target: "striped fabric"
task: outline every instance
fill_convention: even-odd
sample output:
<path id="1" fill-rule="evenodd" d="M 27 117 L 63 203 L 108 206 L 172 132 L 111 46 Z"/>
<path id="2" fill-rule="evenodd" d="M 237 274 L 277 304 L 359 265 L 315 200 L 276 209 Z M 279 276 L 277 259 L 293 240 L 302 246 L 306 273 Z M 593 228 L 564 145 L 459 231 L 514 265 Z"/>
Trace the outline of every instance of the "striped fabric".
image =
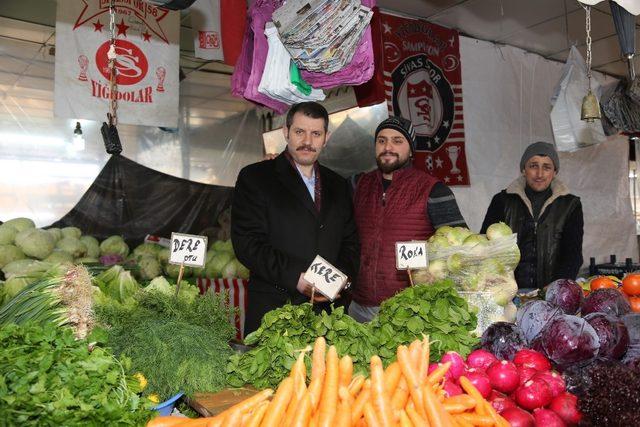
<path id="1" fill-rule="evenodd" d="M 197 285 L 202 295 L 209 291 L 219 293 L 224 291 L 228 292 L 228 296 L 230 305 L 238 310 L 237 314 L 229 319 L 236 329 L 236 338 L 241 341 L 244 337 L 243 333 L 245 321 L 245 316 L 247 308 L 247 293 L 246 288 L 249 280 L 237 279 L 220 279 L 198 278 Z"/>

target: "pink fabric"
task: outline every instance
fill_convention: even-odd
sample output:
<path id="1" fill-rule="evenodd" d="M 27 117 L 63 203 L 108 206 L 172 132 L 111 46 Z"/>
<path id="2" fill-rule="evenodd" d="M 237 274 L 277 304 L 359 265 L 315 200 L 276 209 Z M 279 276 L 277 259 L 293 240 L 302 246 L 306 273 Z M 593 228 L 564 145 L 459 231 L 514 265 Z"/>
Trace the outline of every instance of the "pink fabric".
<path id="1" fill-rule="evenodd" d="M 284 0 L 256 0 L 249 9 L 247 27 L 244 37 L 242 51 L 235 67 L 231 82 L 232 92 L 235 96 L 240 96 L 281 113 L 287 110 L 287 105 L 258 92 L 258 88 L 265 66 L 268 50 L 268 42 L 264 32 L 265 24 L 271 20 L 273 12 L 284 3 Z M 303 76 L 307 82 L 316 88 L 330 88 L 342 85 L 359 85 L 371 79 L 374 71 L 374 60 L 370 25 L 368 26 L 358 46 L 351 63 L 338 72 L 331 74 L 302 71 Z M 362 4 L 369 7 L 375 6 L 375 0 L 362 0 Z"/>

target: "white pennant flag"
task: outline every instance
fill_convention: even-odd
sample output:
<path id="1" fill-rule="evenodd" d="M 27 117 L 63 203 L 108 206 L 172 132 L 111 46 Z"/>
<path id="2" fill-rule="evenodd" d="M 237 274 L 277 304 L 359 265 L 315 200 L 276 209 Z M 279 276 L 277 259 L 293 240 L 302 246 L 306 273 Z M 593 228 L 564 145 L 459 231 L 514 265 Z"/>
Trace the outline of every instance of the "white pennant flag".
<path id="1" fill-rule="evenodd" d="M 191 22 L 193 29 L 193 34 L 196 57 L 208 60 L 215 60 L 224 61 L 222 42 L 220 16 L 220 0 L 199 0 L 190 7 Z"/>
<path id="2" fill-rule="evenodd" d="M 119 123 L 154 126 L 177 127 L 178 119 L 179 73 L 179 13 L 154 6 L 144 1 L 114 0 L 115 14 L 117 89 L 116 94 L 111 93 L 107 53 L 110 46 L 110 17 L 108 0 L 65 0 L 57 2 L 54 115 L 58 117 L 106 121 L 110 98 L 115 97 L 118 102 L 117 114 Z"/>

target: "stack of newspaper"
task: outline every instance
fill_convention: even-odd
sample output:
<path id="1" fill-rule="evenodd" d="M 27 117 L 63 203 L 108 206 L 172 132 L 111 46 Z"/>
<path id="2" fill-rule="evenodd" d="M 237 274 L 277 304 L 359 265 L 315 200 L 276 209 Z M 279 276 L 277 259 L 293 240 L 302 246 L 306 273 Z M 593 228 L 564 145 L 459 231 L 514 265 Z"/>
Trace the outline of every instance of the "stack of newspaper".
<path id="1" fill-rule="evenodd" d="M 298 66 L 307 70 L 330 74 L 338 71 L 351 62 L 359 42 L 372 17 L 373 13 L 371 9 L 362 5 L 359 0 L 289 0 L 274 12 L 272 19 L 278 30 L 282 42 Z"/>

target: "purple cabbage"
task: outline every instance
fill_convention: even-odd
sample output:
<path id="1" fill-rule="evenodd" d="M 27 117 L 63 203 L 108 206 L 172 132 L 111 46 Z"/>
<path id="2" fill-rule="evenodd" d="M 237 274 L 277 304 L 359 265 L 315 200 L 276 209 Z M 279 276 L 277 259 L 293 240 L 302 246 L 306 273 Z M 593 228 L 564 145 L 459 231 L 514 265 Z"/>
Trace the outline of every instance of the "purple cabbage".
<path id="1" fill-rule="evenodd" d="M 583 302 L 581 312 L 583 316 L 593 313 L 600 312 L 609 314 L 615 317 L 621 317 L 629 313 L 631 310 L 629 303 L 623 294 L 616 289 L 605 288 L 596 290 L 590 293 Z"/>
<path id="2" fill-rule="evenodd" d="M 562 314 L 562 310 L 550 302 L 539 300 L 534 300 L 526 303 L 518 308 L 516 315 L 516 323 L 521 328 L 528 343 L 532 343 L 550 321 L 557 316 Z"/>
<path id="3" fill-rule="evenodd" d="M 584 318 L 594 329 L 598 336 L 600 345 L 598 357 L 609 359 L 620 359 L 626 353 L 629 343 L 629 336 L 626 325 L 621 320 L 617 319 L 610 315 L 603 313 L 592 313 L 584 317 Z"/>
<path id="4" fill-rule="evenodd" d="M 575 315 L 579 310 L 584 298 L 582 288 L 575 281 L 568 279 L 559 279 L 549 284 L 546 290 L 545 297 L 546 301 L 559 307 L 566 314 Z"/>
<path id="5" fill-rule="evenodd" d="M 521 349 L 526 347 L 527 343 L 522 330 L 515 324 L 507 322 L 497 322 L 490 325 L 484 332 L 481 338 L 481 347 L 495 355 L 499 359 L 503 359 L 512 360 L 517 352 Z"/>
<path id="6" fill-rule="evenodd" d="M 546 355 L 552 360 L 561 371 L 572 365 L 578 365 L 583 366 L 589 364 L 597 357 L 599 350 L 599 341 L 597 333 L 592 326 L 583 319 L 576 316 L 568 315 L 559 315 L 550 321 L 542 333 L 542 346 Z"/>

